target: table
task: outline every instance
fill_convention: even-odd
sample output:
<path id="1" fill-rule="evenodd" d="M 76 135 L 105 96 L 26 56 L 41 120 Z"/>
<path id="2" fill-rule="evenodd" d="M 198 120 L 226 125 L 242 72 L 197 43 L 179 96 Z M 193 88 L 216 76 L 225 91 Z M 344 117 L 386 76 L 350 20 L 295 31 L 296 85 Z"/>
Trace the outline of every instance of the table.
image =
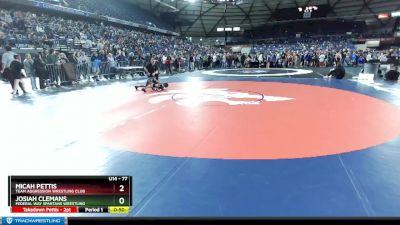
<path id="1" fill-rule="evenodd" d="M 140 76 L 144 76 L 145 74 L 144 67 L 140 66 L 124 66 L 122 67 L 116 67 L 117 74 L 118 74 L 120 78 L 122 77 L 126 78 L 126 77 L 130 71 L 131 72 L 130 74 L 134 79 L 134 74 L 139 74 Z"/>

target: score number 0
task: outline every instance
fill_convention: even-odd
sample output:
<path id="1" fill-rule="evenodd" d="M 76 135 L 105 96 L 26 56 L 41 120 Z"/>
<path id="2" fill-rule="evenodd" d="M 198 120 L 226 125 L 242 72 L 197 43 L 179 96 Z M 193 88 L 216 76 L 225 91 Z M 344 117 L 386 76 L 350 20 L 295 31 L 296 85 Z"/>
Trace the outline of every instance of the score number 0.
<path id="1" fill-rule="evenodd" d="M 125 198 L 124 197 L 120 197 L 119 200 L 119 204 L 123 205 L 125 202 Z M 119 185 L 119 190 L 120 192 L 124 192 L 125 190 L 124 189 L 124 185 Z"/>

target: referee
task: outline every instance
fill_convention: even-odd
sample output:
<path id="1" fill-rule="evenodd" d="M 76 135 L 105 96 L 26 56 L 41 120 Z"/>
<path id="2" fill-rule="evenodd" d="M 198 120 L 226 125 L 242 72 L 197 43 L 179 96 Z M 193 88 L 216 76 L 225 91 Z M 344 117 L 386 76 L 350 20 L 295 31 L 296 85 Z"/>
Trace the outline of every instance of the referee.
<path id="1" fill-rule="evenodd" d="M 155 84 L 159 84 L 159 70 L 156 64 L 156 61 L 153 57 L 150 61 L 150 62 L 144 69 L 145 72 L 148 77 L 148 79 L 145 86 L 135 86 L 136 91 L 139 87 L 142 87 L 142 91 L 145 92 L 146 92 L 146 88 L 153 86 Z"/>

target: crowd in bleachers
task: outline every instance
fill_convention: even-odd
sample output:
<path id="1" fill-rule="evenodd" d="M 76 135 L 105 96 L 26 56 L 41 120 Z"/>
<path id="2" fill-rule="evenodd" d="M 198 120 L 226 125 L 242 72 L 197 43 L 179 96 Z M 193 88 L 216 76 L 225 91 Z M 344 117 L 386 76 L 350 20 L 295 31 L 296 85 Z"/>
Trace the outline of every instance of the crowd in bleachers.
<path id="1" fill-rule="evenodd" d="M 113 67 L 121 65 L 143 65 L 153 57 L 157 60 L 159 67 L 170 74 L 174 68 L 177 72 L 181 69 L 192 71 L 196 69 L 254 67 L 332 67 L 339 62 L 346 66 L 355 66 L 374 59 L 384 62 L 393 58 L 399 60 L 399 50 L 381 51 L 357 51 L 352 43 L 348 39 L 338 36 L 332 37 L 271 40 L 263 43 L 253 45 L 249 53 L 235 53 L 227 49 L 213 46 L 193 43 L 189 40 L 178 37 L 163 35 L 145 31 L 118 27 L 100 22 L 93 22 L 74 20 L 29 12 L 0 9 L 0 46 L 44 48 L 40 54 L 40 59 L 44 65 L 61 65 L 67 63 L 72 63 L 79 67 L 81 72 L 91 74 L 97 79 L 102 78 L 99 73 L 109 73 Z M 44 71 L 41 76 L 45 76 L 41 81 L 41 88 L 45 86 L 42 81 L 48 79 L 48 72 Z M 38 61 L 39 57 L 33 55 L 32 58 Z M 59 78 L 51 82 L 60 82 Z"/>
<path id="2" fill-rule="evenodd" d="M 81 10 L 102 15 L 137 23 L 171 30 L 172 29 L 169 25 L 164 23 L 156 18 L 150 13 L 129 3 L 123 1 L 107 0 L 102 0 L 100 4 L 98 0 L 39 0 L 41 1 L 62 6 Z"/>
<path id="3" fill-rule="evenodd" d="M 190 54 L 210 54 L 221 49 L 199 44 L 194 44 L 185 39 L 173 36 L 168 36 L 149 32 L 117 27 L 100 23 L 93 23 L 86 21 L 72 20 L 59 17 L 52 17 L 45 14 L 37 15 L 36 13 L 2 9 L 0 12 L 0 44 L 4 46 L 41 48 L 45 49 L 40 54 L 45 64 L 61 64 L 65 63 L 88 64 L 90 68 L 89 72 L 95 75 L 102 68 L 107 67 L 106 71 L 110 71 L 112 67 L 120 65 L 142 65 L 152 57 L 157 58 L 159 63 L 170 65 L 162 67 L 178 70 L 183 65 Z"/>
<path id="4" fill-rule="evenodd" d="M 339 62 L 344 66 L 359 66 L 364 64 L 365 62 L 374 60 L 383 63 L 392 61 L 394 65 L 399 62 L 400 57 L 400 53 L 399 49 L 381 50 L 373 50 L 369 49 L 363 50 L 357 50 L 350 40 L 340 37 L 326 37 L 324 38 L 314 38 L 288 39 L 281 41 L 266 41 L 262 44 L 254 44 L 249 53 L 236 53 L 226 52 L 222 54 L 217 52 L 206 58 L 210 65 L 205 65 L 214 68 L 244 67 L 251 68 L 255 68 L 262 67 L 266 68 L 307 67 L 333 67 Z M 200 55 L 197 59 L 203 59 Z"/>
<path id="5" fill-rule="evenodd" d="M 331 37 L 317 38 L 297 38 L 275 41 L 269 41 L 262 44 L 254 46 L 253 51 L 259 52 L 258 59 L 264 58 L 264 63 L 268 67 L 299 67 L 303 66 L 322 67 L 330 67 L 334 66 L 335 62 L 340 61 L 348 65 L 354 65 L 361 64 L 365 62 L 364 54 L 360 51 L 356 51 L 354 46 L 349 39 L 336 36 Z"/>
<path id="6" fill-rule="evenodd" d="M 59 17 L 51 17 L 45 14 L 39 15 L 30 12 L 26 12 L 6 10 L 0 10 L 0 15 L 1 23 L 0 30 L 3 34 L 2 40 L 2 44 L 8 43 L 12 45 L 26 45 L 23 47 L 44 47 L 51 48 L 57 45 L 64 45 L 73 44 L 74 48 L 83 50 L 87 52 L 103 49 L 111 52 L 115 55 L 119 49 L 127 53 L 146 54 L 146 53 L 159 54 L 167 52 L 172 53 L 177 55 L 186 51 L 193 51 L 200 46 L 190 44 L 186 41 L 172 36 L 159 35 L 143 31 L 119 28 L 101 23 L 96 24 L 83 21 L 70 20 Z"/>
<path id="7" fill-rule="evenodd" d="M 106 61 L 107 56 L 111 55 L 115 60 L 120 61 L 136 60 L 148 58 L 151 55 L 161 57 L 161 55 L 168 56 L 175 60 L 179 58 L 186 59 L 189 52 L 205 53 L 211 51 L 215 51 L 214 47 L 207 47 L 197 44 L 193 44 L 186 40 L 173 36 L 160 35 L 153 33 L 117 27 L 100 23 L 91 23 L 84 21 L 71 20 L 59 17 L 51 17 L 45 14 L 40 15 L 30 12 L 26 12 L 7 10 L 0 10 L 0 18 L 1 46 L 7 44 L 18 47 L 40 47 L 48 49 L 57 48 L 61 51 L 69 52 L 68 58 L 75 61 L 85 61 L 89 58 L 100 57 L 102 61 Z"/>

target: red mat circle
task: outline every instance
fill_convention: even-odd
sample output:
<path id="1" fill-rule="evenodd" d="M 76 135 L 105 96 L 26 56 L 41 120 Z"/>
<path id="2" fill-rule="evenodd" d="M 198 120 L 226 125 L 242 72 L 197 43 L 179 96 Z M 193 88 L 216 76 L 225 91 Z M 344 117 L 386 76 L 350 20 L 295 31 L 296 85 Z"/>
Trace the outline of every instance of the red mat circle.
<path id="1" fill-rule="evenodd" d="M 151 93 L 145 94 L 139 91 L 133 94 L 132 101 L 109 112 L 104 118 L 114 121 L 113 127 L 106 132 L 101 137 L 103 144 L 114 148 L 128 150 L 135 152 L 164 156 L 227 159 L 286 159 L 325 156 L 359 150 L 384 143 L 400 135 L 400 109 L 379 99 L 356 93 L 337 89 L 289 83 L 233 81 L 222 81 L 206 82 L 196 81 L 170 84 L 169 90 L 172 94 L 165 92 L 160 95 L 165 95 L 165 100 L 159 103 L 149 103 L 150 99 L 154 98 Z M 210 91 L 220 89 L 245 93 L 258 93 L 269 96 L 292 98 L 291 100 L 271 101 L 265 100 L 257 104 L 230 105 L 219 101 L 185 106 L 177 104 L 170 96 L 177 92 L 189 93 L 192 89 Z M 245 97 L 240 100 L 252 101 L 251 97 Z M 233 96 L 230 100 L 237 100 Z"/>

